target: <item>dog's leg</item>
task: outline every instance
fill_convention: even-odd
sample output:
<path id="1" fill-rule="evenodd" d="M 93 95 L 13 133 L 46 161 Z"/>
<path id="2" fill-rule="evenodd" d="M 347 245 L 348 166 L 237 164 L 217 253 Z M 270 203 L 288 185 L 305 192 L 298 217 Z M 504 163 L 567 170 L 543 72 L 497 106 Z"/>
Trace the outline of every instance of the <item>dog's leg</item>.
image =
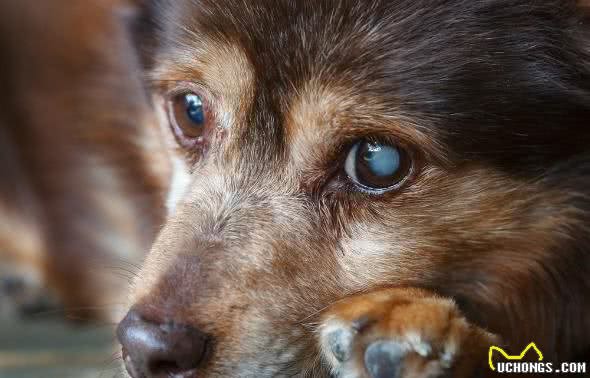
<path id="1" fill-rule="evenodd" d="M 439 297 L 423 289 L 387 289 L 348 298 L 334 305 L 323 315 L 320 330 L 320 347 L 325 358 L 331 365 L 335 376 L 350 378 L 411 378 L 441 377 L 446 376 L 460 378 L 486 376 L 487 350 L 496 340 L 494 336 L 471 324 L 462 316 L 452 300 Z"/>

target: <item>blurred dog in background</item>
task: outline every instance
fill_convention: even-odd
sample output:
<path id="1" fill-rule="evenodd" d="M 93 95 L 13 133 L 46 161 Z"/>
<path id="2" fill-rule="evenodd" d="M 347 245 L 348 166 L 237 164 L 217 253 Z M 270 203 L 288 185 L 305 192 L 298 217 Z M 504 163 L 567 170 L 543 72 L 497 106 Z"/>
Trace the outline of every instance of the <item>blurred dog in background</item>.
<path id="1" fill-rule="evenodd" d="M 104 316 L 104 305 L 119 301 L 123 292 L 120 276 L 142 261 L 164 216 L 163 200 L 168 184 L 169 168 L 143 82 L 138 59 L 131 36 L 136 9 L 122 1 L 56 0 L 48 1 L 0 1 L 0 81 L 2 85 L 0 116 L 0 295 L 2 312 L 33 311 L 52 297 L 77 317 Z"/>

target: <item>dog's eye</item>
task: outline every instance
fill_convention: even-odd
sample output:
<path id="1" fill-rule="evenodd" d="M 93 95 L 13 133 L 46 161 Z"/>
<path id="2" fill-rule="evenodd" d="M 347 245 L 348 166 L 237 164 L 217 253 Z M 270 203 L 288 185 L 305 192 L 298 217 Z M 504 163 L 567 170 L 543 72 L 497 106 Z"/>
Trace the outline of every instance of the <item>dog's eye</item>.
<path id="1" fill-rule="evenodd" d="M 193 141 L 203 137 L 205 131 L 205 127 L 207 123 L 207 114 L 204 101 L 200 96 L 194 93 L 185 93 L 176 95 L 171 99 L 169 107 L 169 115 L 173 130 L 178 138 L 184 140 Z"/>
<path id="2" fill-rule="evenodd" d="M 409 156 L 404 149 L 395 145 L 376 142 L 362 141 L 355 144 L 351 149 L 347 157 L 345 164 L 345 170 L 350 179 L 362 189 L 381 192 L 397 188 L 408 175 L 411 169 L 411 162 Z"/>

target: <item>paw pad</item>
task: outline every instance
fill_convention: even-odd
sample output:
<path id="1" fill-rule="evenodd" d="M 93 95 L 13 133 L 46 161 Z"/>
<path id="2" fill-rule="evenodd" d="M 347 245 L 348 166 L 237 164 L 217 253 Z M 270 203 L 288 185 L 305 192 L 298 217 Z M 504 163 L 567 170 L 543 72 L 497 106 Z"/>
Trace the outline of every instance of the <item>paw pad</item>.
<path id="1" fill-rule="evenodd" d="M 378 341 L 369 345 L 366 350 L 364 356 L 365 365 L 372 378 L 391 378 L 398 377 L 402 366 L 401 362 L 407 351 L 397 342 L 389 341 Z"/>

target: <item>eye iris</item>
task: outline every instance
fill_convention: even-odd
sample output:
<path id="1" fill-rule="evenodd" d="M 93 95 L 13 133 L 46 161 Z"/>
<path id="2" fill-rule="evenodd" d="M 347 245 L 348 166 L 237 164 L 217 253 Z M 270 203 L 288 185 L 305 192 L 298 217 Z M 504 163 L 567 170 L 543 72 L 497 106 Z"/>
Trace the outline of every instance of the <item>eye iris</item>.
<path id="1" fill-rule="evenodd" d="M 197 142 L 203 141 L 207 126 L 211 122 L 208 119 L 207 105 L 202 97 L 192 92 L 178 94 L 171 98 L 168 105 L 169 119 L 172 130 L 178 141 L 184 146 L 192 146 Z"/>
<path id="2" fill-rule="evenodd" d="M 187 94 L 184 98 L 185 106 L 187 115 L 190 120 L 198 126 L 202 126 L 205 122 L 205 117 L 203 107 L 203 103 L 201 99 L 198 95 L 194 94 Z"/>

